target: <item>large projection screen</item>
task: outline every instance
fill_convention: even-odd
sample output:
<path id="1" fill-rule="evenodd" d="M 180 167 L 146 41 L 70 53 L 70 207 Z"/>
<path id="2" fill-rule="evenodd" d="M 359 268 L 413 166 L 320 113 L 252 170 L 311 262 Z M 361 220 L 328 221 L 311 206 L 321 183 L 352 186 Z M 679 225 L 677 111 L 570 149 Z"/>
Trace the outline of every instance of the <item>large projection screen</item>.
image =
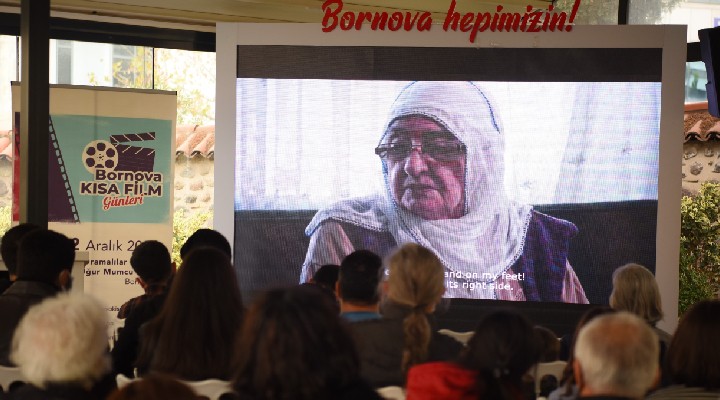
<path id="1" fill-rule="evenodd" d="M 471 82 L 491 103 L 492 124 L 502 135 L 503 154 L 493 162 L 502 166 L 495 191 L 502 191 L 510 205 L 531 205 L 535 211 L 573 224 L 577 230 L 570 241 L 567 259 L 590 304 L 607 304 L 613 269 L 628 262 L 641 262 L 655 273 L 661 288 L 666 317 L 662 327 L 673 331 L 677 316 L 680 176 L 677 164 L 681 154 L 682 88 L 685 55 L 684 26 L 580 26 L 564 33 L 485 33 L 471 44 L 465 35 L 444 31 L 437 25 L 429 32 L 322 32 L 318 24 L 219 24 L 217 32 L 217 95 L 215 227 L 234 242 L 234 257 L 243 293 L 249 298 L 267 287 L 296 283 L 306 278 L 332 251 L 317 246 L 310 236 L 323 220 L 313 217 L 319 209 L 324 217 L 341 219 L 377 204 L 402 204 L 402 193 L 394 200 L 392 165 L 383 164 L 373 150 L 384 145 L 388 116 L 397 97 L 413 82 L 452 88 L 458 82 Z M 468 270 L 449 268 L 448 298 L 503 298 L 505 292 L 481 286 L 482 276 L 465 279 Z M 532 276 L 536 286 L 523 286 L 526 300 L 562 301 L 552 283 L 564 279 L 556 270 L 554 279 Z M 472 166 L 489 157 L 485 144 L 468 145 L 465 174 L 477 175 Z M 452 254 L 446 239 L 428 243 Z M 444 102 L 464 103 L 447 93 L 435 93 Z M 449 265 L 459 262 L 451 255 L 442 261 Z M 402 228 L 392 236 L 403 240 Z M 464 175 L 465 182 L 476 177 Z"/>

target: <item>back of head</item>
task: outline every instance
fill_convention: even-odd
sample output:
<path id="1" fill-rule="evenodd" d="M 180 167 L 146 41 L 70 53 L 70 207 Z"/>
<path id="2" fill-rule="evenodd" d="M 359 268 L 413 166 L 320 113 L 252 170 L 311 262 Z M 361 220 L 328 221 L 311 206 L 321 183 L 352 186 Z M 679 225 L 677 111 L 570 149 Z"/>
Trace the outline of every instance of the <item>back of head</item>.
<path id="1" fill-rule="evenodd" d="M 567 364 L 560 382 L 566 384 L 566 395 L 569 396 L 575 383 L 573 374 L 574 348 L 578 336 L 581 329 L 591 321 L 599 316 L 609 314 L 615 313 L 616 311 L 610 307 L 606 306 L 598 306 L 589 309 L 583 313 L 575 328 L 570 345 L 570 352 L 568 357 Z"/>
<path id="2" fill-rule="evenodd" d="M 364 305 L 373 305 L 379 303 L 379 297 L 378 288 L 382 271 L 382 259 L 376 254 L 368 250 L 358 250 L 345 257 L 341 263 L 338 281 L 339 295 L 343 301 Z"/>
<path id="3" fill-rule="evenodd" d="M 466 352 L 462 356 L 460 362 L 462 366 L 470 370 L 478 371 L 480 391 L 483 398 L 501 399 L 510 398 L 508 389 L 514 392 L 521 388 L 523 376 L 531 366 L 538 362 L 540 351 L 539 341 L 531 323 L 522 315 L 510 310 L 500 310 L 491 313 L 482 318 L 467 346 Z"/>
<path id="4" fill-rule="evenodd" d="M 720 337 L 720 300 L 705 300 L 696 304 L 685 313 L 679 323 L 667 352 L 666 358 L 669 374 L 673 383 L 693 387 L 700 387 L 709 390 L 720 390 L 720 347 L 710 344 L 718 342 L 716 338 Z"/>
<path id="5" fill-rule="evenodd" d="M 88 386 L 97 381 L 109 371 L 110 366 L 107 351 L 107 317 L 103 306 L 95 299 L 90 296 L 73 294 L 61 294 L 30 308 L 17 327 L 13 339 L 11 358 L 19 367 L 24 377 L 31 383 L 40 387 L 53 383 L 69 383 Z"/>
<path id="6" fill-rule="evenodd" d="M 336 291 L 335 290 L 335 285 L 338 279 L 340 266 L 332 264 L 327 264 L 322 266 L 312 277 L 312 283 L 320 286 L 332 292 Z"/>
<path id="7" fill-rule="evenodd" d="M 177 380 L 165 375 L 159 374 L 150 374 L 140 379 L 134 380 L 109 396 L 107 400 L 163 400 L 167 399 L 180 400 L 196 400 L 199 398 L 192 389 L 187 385 Z"/>
<path id="8" fill-rule="evenodd" d="M 213 248 L 206 247 L 196 249 L 187 254 L 182 266 L 177 273 L 161 311 L 148 327 L 158 342 L 153 348 L 142 348 L 140 358 L 149 361 L 150 370 L 160 372 L 172 372 L 186 380 L 199 380 L 212 378 L 221 379 L 229 378 L 233 341 L 242 320 L 243 312 L 242 300 L 234 269 L 228 257 L 222 252 Z"/>
<path id="9" fill-rule="evenodd" d="M 560 346 L 560 341 L 554 332 L 549 329 L 542 326 L 536 325 L 534 329 L 538 338 L 541 352 L 539 362 L 550 362 L 559 360 Z"/>
<path id="10" fill-rule="evenodd" d="M 319 288 L 307 284 L 284 289 L 269 290 L 260 296 L 249 309 L 241 331 L 237 348 L 234 385 L 241 398 L 284 399 L 305 399 L 334 398 L 334 393 L 358 378 L 359 362 L 352 339 L 339 317 L 331 302 L 321 293 Z"/>
<path id="11" fill-rule="evenodd" d="M 182 246 L 180 250 L 180 257 L 184 260 L 186 256 L 191 250 L 202 247 L 212 247 L 224 253 L 228 258 L 232 258 L 231 251 L 231 246 L 227 239 L 220 233 L 212 229 L 203 228 L 196 231 L 190 236 Z"/>
<path id="12" fill-rule="evenodd" d="M 406 243 L 393 253 L 389 259 L 388 298 L 393 302 L 411 308 L 412 312 L 406 317 L 403 323 L 404 337 L 404 347 L 401 369 L 406 372 L 413 365 L 426 361 L 428 348 L 432 333 L 427 314 L 432 312 L 444 293 L 444 268 L 437 256 L 430 250 L 413 243 Z"/>
<path id="13" fill-rule="evenodd" d="M 610 306 L 619 311 L 627 311 L 637 315 L 654 325 L 663 318 L 660 293 L 655 277 L 648 269 L 641 265 L 637 264 L 627 264 L 614 271 L 613 276 L 613 289 L 609 300 Z"/>
<path id="14" fill-rule="evenodd" d="M 647 322 L 628 312 L 618 312 L 597 317 L 580 329 L 574 349 L 575 367 L 582 374 L 578 382 L 582 395 L 599 394 L 609 394 L 641 399 L 656 382 L 659 370 L 659 340 Z M 576 379 L 579 374 L 576 369 Z"/>
<path id="15" fill-rule="evenodd" d="M 154 240 L 150 240 L 140 243 L 133 251 L 130 260 L 130 264 L 139 277 L 148 284 L 165 282 L 170 276 L 172 272 L 172 263 L 170 255 L 165 245 L 158 241 Z"/>
<path id="16" fill-rule="evenodd" d="M 62 270 L 71 270 L 75 256 L 75 246 L 73 241 L 64 235 L 54 231 L 42 229 L 37 229 L 25 235 L 20 244 L 18 252 L 18 280 L 38 281 L 53 284 Z"/>
<path id="17" fill-rule="evenodd" d="M 0 254 L 8 270 L 11 275 L 16 275 L 17 257 L 20 242 L 25 235 L 34 230 L 40 229 L 40 226 L 30 223 L 22 223 L 9 229 L 3 236 L 0 242 Z"/>
<path id="18" fill-rule="evenodd" d="M 444 268 L 435 254 L 430 250 L 414 243 L 406 243 L 392 254 L 389 259 L 388 296 L 395 303 L 415 308 L 432 308 L 442 297 L 445 291 L 444 282 Z"/>

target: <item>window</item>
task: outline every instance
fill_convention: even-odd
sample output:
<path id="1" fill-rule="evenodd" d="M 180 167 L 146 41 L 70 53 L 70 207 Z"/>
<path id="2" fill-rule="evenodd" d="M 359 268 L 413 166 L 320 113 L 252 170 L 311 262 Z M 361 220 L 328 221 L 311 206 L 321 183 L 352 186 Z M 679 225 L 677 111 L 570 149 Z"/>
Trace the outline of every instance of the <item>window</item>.
<path id="1" fill-rule="evenodd" d="M 707 100 L 707 94 L 705 85 L 708 83 L 706 69 L 703 62 L 686 62 L 685 85 L 685 103 L 703 102 Z"/>

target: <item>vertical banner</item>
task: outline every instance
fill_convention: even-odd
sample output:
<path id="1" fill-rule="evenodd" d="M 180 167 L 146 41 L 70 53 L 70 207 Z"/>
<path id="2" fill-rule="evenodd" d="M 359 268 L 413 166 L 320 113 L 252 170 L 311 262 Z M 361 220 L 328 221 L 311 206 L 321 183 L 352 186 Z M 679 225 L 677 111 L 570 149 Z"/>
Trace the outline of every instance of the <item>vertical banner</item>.
<path id="1" fill-rule="evenodd" d="M 90 259 L 81 278 L 85 292 L 94 295 L 103 302 L 113 321 L 119 306 L 129 299 L 143 293 L 129 262 L 133 249 L 142 241 L 153 239 L 164 243 L 170 251 L 172 243 L 173 175 L 174 133 L 176 114 L 176 92 L 54 85 L 50 89 L 48 192 L 48 208 L 49 228 L 63 233 L 75 240 L 77 251 L 88 251 Z M 15 140 L 14 159 L 14 191 L 18 192 L 19 154 L 20 86 L 12 86 Z M 18 203 L 14 200 L 13 215 L 17 215 Z"/>

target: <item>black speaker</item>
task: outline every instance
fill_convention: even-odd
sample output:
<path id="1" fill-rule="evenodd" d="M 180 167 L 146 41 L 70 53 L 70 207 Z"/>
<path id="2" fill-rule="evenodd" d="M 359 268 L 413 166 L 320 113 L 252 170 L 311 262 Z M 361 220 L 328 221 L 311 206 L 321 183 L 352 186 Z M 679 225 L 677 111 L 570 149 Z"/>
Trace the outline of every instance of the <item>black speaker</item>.
<path id="1" fill-rule="evenodd" d="M 720 117 L 720 109 L 718 103 L 718 92 L 720 81 L 720 26 L 714 28 L 702 29 L 698 31 L 700 41 L 701 57 L 706 67 L 707 75 L 707 81 L 706 88 L 708 100 L 708 112 L 713 116 Z"/>

